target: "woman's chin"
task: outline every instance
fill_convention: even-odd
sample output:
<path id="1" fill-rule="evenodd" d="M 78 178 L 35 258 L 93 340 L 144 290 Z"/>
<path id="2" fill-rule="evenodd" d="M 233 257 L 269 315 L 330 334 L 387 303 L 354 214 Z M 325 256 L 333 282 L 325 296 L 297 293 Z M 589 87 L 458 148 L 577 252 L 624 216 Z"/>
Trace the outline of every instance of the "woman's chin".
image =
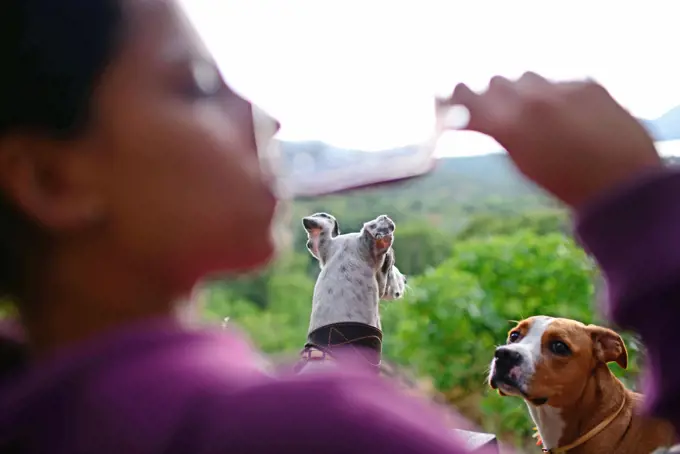
<path id="1" fill-rule="evenodd" d="M 202 271 L 199 278 L 218 279 L 234 275 L 245 274 L 257 271 L 267 266 L 277 255 L 277 243 L 270 229 L 252 229 L 242 232 L 238 235 L 233 235 L 232 238 L 240 238 L 240 241 L 214 242 L 212 247 L 203 250 L 204 254 L 202 264 L 199 268 Z"/>
<path id="2" fill-rule="evenodd" d="M 254 272 L 268 265 L 274 259 L 276 250 L 274 240 L 271 238 L 264 239 L 254 244 L 243 245 L 240 249 L 237 254 L 231 254 L 233 258 L 227 266 L 223 268 L 223 272 L 242 274 L 250 272 Z"/>
<path id="3" fill-rule="evenodd" d="M 275 258 L 275 248 L 272 241 L 268 241 L 266 245 L 263 244 L 261 250 L 253 251 L 251 255 L 243 256 L 246 260 L 236 269 L 241 272 L 255 271 L 269 264 Z"/>

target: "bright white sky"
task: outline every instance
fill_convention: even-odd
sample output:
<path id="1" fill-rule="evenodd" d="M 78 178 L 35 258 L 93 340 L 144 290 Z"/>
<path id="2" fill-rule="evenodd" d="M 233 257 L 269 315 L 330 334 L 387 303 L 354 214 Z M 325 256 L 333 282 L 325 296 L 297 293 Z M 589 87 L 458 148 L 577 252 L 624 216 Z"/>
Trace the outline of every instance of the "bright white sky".
<path id="1" fill-rule="evenodd" d="M 319 139 L 341 146 L 376 149 L 419 142 L 432 130 L 432 95 L 451 90 L 459 80 L 481 89 L 495 73 L 515 78 L 528 69 L 558 79 L 591 76 L 602 82 L 634 115 L 653 119 L 680 103 L 680 67 L 675 47 L 680 10 L 675 2 L 666 0 L 631 1 L 591 0 L 552 1 L 536 0 L 182 0 L 220 64 L 229 83 L 279 119 L 284 124 L 279 138 L 291 140 Z M 438 155 L 466 155 L 486 153 L 500 148 L 494 141 L 478 134 L 454 132 L 439 143 Z"/>

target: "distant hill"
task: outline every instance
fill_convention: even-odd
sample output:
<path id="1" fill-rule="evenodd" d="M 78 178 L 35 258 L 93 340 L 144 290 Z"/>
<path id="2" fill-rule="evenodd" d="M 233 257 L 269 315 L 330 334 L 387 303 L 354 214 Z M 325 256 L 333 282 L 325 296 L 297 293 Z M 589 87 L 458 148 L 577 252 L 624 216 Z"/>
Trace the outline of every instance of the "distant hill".
<path id="1" fill-rule="evenodd" d="M 390 195 L 396 197 L 415 191 L 422 194 L 424 204 L 433 199 L 442 196 L 449 203 L 464 203 L 494 196 L 505 197 L 509 195 L 516 197 L 537 194 L 534 186 L 526 182 L 516 171 L 505 154 L 496 153 L 486 155 L 470 157 L 445 158 L 439 159 L 436 168 L 428 175 L 405 182 L 389 186 Z M 297 153 L 313 154 L 321 157 L 317 166 L 326 167 L 323 157 L 341 150 L 333 146 L 319 141 L 305 141 L 301 142 L 283 142 L 281 147 L 284 158 L 290 165 Z M 342 156 L 350 161 L 355 155 L 366 153 L 358 150 L 342 149 Z M 409 147 L 386 150 L 392 154 L 407 151 Z M 378 188 L 378 192 L 383 190 Z"/>
<path id="2" fill-rule="evenodd" d="M 403 182 L 375 188 L 348 192 L 295 203 L 296 216 L 318 211 L 345 212 L 347 216 L 356 217 L 356 222 L 378 212 L 391 212 L 400 221 L 426 218 L 443 227 L 442 223 L 454 229 L 458 227 L 458 222 L 471 213 L 490 211 L 510 214 L 526 210 L 552 208 L 559 205 L 522 177 L 505 154 L 497 153 L 483 156 L 442 158 L 435 169 L 427 175 Z M 306 150 L 326 146 L 322 142 L 302 143 Z M 298 145 L 288 142 L 284 147 L 286 154 L 294 153 Z M 667 162 L 675 165 L 680 164 L 680 158 L 670 157 Z"/>
<path id="3" fill-rule="evenodd" d="M 532 185 L 524 180 L 510 163 L 506 155 L 498 153 L 483 156 L 440 159 L 436 168 L 428 174 L 408 181 L 306 200 L 298 200 L 294 205 L 294 220 L 311 212 L 324 211 L 342 214 L 343 220 L 342 225 L 350 229 L 358 229 L 364 221 L 378 213 L 389 213 L 397 223 L 428 221 L 432 226 L 445 231 L 456 231 L 462 227 L 471 213 L 487 211 L 513 213 L 521 210 L 546 208 L 555 205 Z M 289 145 L 287 153 L 294 151 Z"/>

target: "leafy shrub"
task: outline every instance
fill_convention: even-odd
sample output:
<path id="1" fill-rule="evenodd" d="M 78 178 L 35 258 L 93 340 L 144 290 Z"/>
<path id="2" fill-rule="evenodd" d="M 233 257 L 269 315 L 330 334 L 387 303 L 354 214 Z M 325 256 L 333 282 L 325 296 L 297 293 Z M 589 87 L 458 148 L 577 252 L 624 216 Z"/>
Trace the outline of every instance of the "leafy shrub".
<path id="1" fill-rule="evenodd" d="M 450 257 L 452 252 L 451 235 L 437 229 L 433 229 L 430 225 L 421 223 L 407 223 L 399 226 L 394 246 L 395 253 L 399 269 L 407 275 L 419 275 L 429 269 L 437 266 Z"/>
<path id="2" fill-rule="evenodd" d="M 394 303 L 384 308 L 385 352 L 393 360 L 412 367 L 420 374 L 431 376 L 439 390 L 454 404 L 488 431 L 493 432 L 519 443 L 530 440 L 532 425 L 525 406 L 519 398 L 501 398 L 486 385 L 489 364 L 496 346 L 505 342 L 508 331 L 517 320 L 539 314 L 566 317 L 589 323 L 598 321 L 593 315 L 594 285 L 596 274 L 594 265 L 571 240 L 560 234 L 537 235 L 525 231 L 511 235 L 467 240 L 456 245 L 453 257 L 415 280 L 405 302 Z M 626 375 L 636 374 L 637 345 L 628 341 L 633 369 Z M 613 367 L 619 375 L 618 366 Z"/>
<path id="3" fill-rule="evenodd" d="M 271 273 L 267 273 L 267 279 L 260 283 L 261 287 L 258 291 L 267 303 L 265 309 L 246 299 L 234 297 L 240 293 L 235 293 L 231 286 L 218 283 L 211 285 L 207 294 L 206 315 L 208 319 L 221 320 L 225 317 L 230 317 L 230 323 L 236 323 L 247 332 L 255 344 L 266 353 L 291 353 L 300 349 L 304 344 L 308 327 L 315 281 L 304 272 L 297 261 L 293 262 L 285 258 L 278 262 Z"/>

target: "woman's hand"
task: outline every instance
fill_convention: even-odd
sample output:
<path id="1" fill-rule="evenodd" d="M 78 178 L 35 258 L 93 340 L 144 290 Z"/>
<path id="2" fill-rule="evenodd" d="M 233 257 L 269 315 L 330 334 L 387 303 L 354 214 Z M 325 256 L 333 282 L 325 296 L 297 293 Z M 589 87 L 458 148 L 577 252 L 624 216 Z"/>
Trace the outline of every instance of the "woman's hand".
<path id="1" fill-rule="evenodd" d="M 505 148 L 516 165 L 523 174 L 569 206 L 577 208 L 602 192 L 649 168 L 660 167 L 662 163 L 651 138 L 642 125 L 611 97 L 603 87 L 593 82 L 551 82 L 534 73 L 527 73 L 515 82 L 498 76 L 492 79 L 486 92 L 477 95 L 464 84 L 457 85 L 449 104 L 466 106 L 470 113 L 470 121 L 465 129 L 484 133 L 494 138 Z"/>

